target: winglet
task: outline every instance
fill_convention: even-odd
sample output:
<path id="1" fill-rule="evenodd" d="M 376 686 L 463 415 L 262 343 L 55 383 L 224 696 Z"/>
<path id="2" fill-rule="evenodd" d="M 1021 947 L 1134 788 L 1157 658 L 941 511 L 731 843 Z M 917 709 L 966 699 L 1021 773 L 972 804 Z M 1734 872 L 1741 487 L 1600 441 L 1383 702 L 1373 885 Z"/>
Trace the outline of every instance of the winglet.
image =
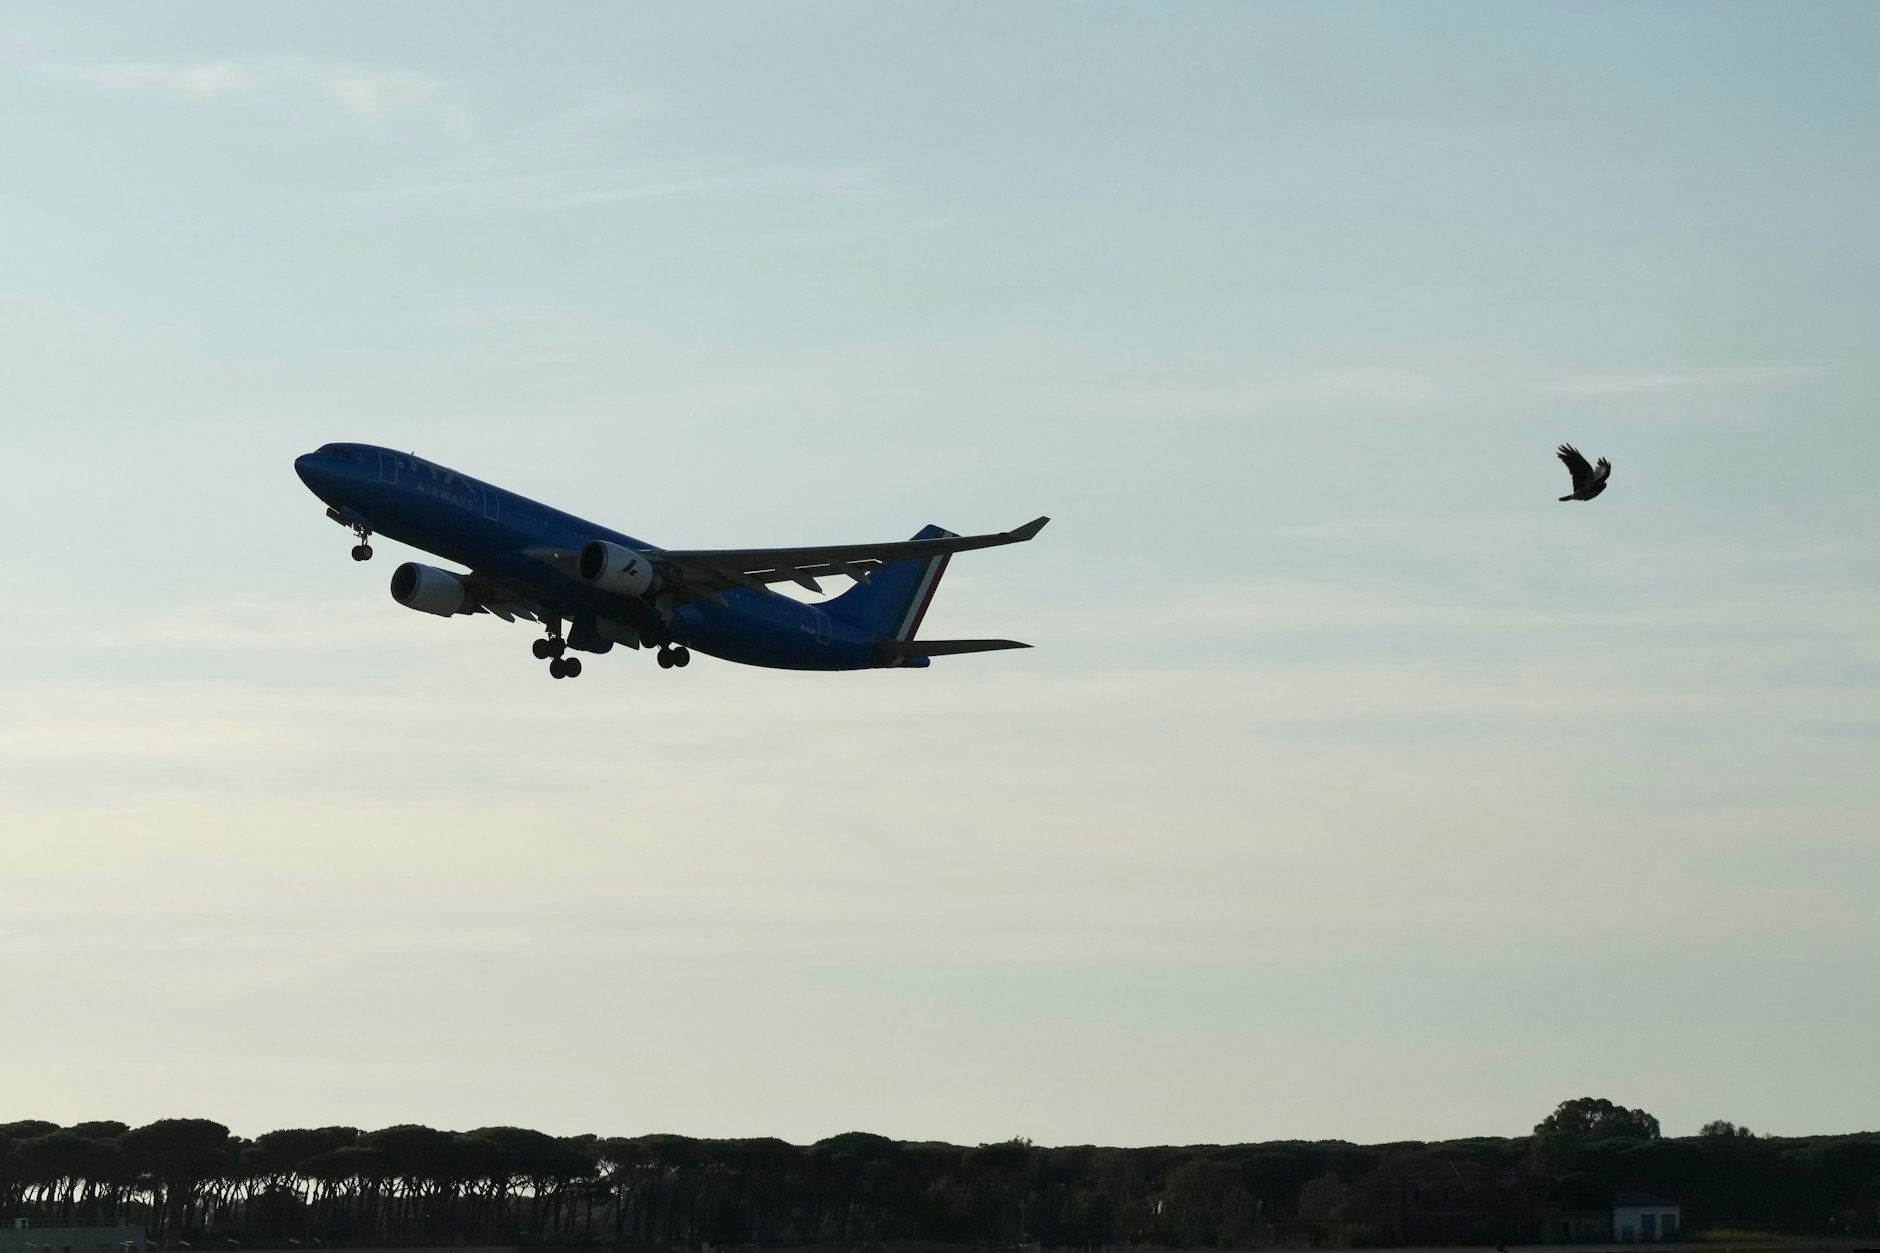
<path id="1" fill-rule="evenodd" d="M 1012 531 L 1006 533 L 1010 540 L 1014 542 L 1021 542 L 1028 541 L 1035 537 L 1051 519 L 1047 516 L 1042 516 Z"/>

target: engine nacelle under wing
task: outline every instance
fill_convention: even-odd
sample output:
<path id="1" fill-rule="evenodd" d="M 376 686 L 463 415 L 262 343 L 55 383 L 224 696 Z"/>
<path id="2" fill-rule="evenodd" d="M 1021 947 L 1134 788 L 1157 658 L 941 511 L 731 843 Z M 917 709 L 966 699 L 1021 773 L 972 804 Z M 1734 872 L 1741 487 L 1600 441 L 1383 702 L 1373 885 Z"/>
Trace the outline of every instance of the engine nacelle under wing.
<path id="1" fill-rule="evenodd" d="M 576 570 L 581 580 L 603 592 L 626 597 L 643 597 L 655 591 L 659 585 L 659 578 L 647 554 L 611 542 L 595 540 L 588 543 L 580 550 Z"/>
<path id="2" fill-rule="evenodd" d="M 474 612 L 474 601 L 464 583 L 450 572 L 407 561 L 393 572 L 390 589 L 395 600 L 405 607 L 441 616 Z"/>

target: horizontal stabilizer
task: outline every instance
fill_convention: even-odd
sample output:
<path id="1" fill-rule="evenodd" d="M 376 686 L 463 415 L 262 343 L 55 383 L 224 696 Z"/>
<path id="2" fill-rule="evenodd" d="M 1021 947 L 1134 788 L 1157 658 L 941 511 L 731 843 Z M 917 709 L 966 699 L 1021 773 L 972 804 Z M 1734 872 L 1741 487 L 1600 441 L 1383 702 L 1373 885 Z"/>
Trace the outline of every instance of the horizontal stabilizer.
<path id="1" fill-rule="evenodd" d="M 1019 641 L 996 639 L 980 640 L 878 640 L 875 644 L 876 649 L 885 656 L 931 656 L 961 654 L 1032 647 Z"/>

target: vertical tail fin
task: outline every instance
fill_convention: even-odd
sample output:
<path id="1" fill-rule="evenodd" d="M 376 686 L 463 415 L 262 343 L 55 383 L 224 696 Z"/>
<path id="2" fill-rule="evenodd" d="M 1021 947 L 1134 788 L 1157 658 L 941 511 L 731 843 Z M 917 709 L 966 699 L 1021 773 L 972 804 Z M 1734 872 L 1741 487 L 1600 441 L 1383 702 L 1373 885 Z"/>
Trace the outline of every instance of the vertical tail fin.
<path id="1" fill-rule="evenodd" d="M 892 641 L 913 640 L 949 561 L 949 554 L 928 558 L 916 558 L 889 563 L 874 571 L 867 583 L 857 585 L 821 605 L 826 612 Z M 955 533 L 930 524 L 911 538 L 918 540 L 953 537 Z"/>

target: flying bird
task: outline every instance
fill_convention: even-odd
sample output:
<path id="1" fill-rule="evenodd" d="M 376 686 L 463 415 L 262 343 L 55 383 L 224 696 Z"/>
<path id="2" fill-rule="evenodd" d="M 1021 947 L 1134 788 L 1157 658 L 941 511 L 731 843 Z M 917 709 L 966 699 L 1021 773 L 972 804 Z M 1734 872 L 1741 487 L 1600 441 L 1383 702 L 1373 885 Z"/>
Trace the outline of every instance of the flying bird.
<path id="1" fill-rule="evenodd" d="M 1573 490 L 1570 495 L 1559 497 L 1560 501 L 1580 500 L 1585 501 L 1590 500 L 1605 490 L 1612 467 L 1607 458 L 1601 457 L 1595 465 L 1589 465 L 1584 456 L 1570 444 L 1563 444 L 1558 449 L 1557 456 L 1566 465 L 1572 477 Z"/>

